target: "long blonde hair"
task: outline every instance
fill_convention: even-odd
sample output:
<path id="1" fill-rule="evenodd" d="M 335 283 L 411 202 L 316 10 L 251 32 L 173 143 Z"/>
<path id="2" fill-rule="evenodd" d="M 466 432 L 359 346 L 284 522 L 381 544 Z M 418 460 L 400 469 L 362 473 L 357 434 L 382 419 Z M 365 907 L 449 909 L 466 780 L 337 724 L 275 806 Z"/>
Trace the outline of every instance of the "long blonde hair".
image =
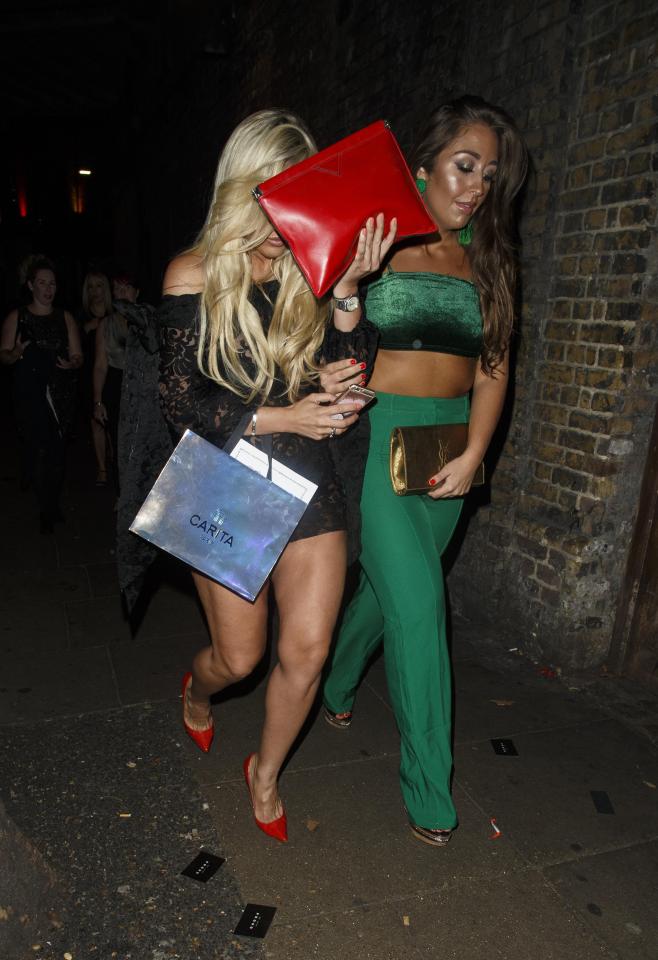
<path id="1" fill-rule="evenodd" d="M 85 315 L 91 318 L 90 281 L 93 279 L 100 279 L 103 287 L 103 295 L 104 317 L 112 314 L 112 299 L 109 282 L 107 277 L 104 273 L 94 270 L 90 270 L 85 276 L 82 289 L 82 304 Z"/>
<path id="2" fill-rule="evenodd" d="M 265 335 L 258 313 L 248 299 L 253 280 L 251 254 L 272 233 L 272 226 L 253 197 L 252 190 L 256 185 L 316 152 L 316 145 L 303 123 L 292 113 L 276 110 L 264 110 L 250 116 L 240 123 L 228 140 L 220 157 L 215 179 L 212 201 L 203 227 L 191 252 L 203 257 L 204 284 L 200 305 L 199 367 L 204 374 L 249 402 L 266 399 L 273 389 L 277 365 L 283 374 L 281 393 L 291 401 L 297 399 L 301 385 L 317 379 L 318 366 L 315 358 L 324 337 L 326 309 L 318 303 L 288 250 L 273 263 L 273 272 L 280 285 L 269 330 Z M 252 356 L 256 373 L 253 377 L 244 367 L 241 354 L 244 349 Z"/>

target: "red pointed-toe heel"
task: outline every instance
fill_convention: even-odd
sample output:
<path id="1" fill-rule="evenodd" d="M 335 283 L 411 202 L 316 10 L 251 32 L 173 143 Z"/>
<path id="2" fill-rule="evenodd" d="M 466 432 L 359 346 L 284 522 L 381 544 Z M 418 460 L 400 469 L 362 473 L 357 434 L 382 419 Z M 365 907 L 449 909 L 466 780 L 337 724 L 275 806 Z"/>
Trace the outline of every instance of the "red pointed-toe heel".
<path id="1" fill-rule="evenodd" d="M 259 829 L 268 835 L 281 842 L 288 842 L 287 825 L 287 819 L 285 811 L 276 819 L 270 822 L 264 822 L 259 820 L 256 816 L 254 811 L 254 820 Z M 250 777 L 250 768 L 251 762 L 255 754 L 251 753 L 244 761 L 243 766 L 244 776 L 252 805 L 252 809 L 254 808 Z"/>
<path id="2" fill-rule="evenodd" d="M 187 690 L 192 678 L 192 673 L 189 672 L 184 675 L 182 682 L 183 714 L 183 724 L 186 732 L 199 748 L 205 753 L 209 752 L 213 741 L 214 733 L 214 722 L 206 730 L 197 730 L 189 726 L 185 720 L 185 701 Z"/>

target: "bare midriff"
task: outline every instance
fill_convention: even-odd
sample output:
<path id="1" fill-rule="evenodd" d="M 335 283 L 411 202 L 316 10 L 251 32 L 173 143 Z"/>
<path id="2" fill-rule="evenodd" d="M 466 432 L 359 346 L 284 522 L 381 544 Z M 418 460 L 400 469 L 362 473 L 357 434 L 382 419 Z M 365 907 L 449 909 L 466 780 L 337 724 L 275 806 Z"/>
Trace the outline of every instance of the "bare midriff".
<path id="1" fill-rule="evenodd" d="M 477 359 L 426 351 L 397 351 L 379 349 L 377 355 L 373 373 L 368 383 L 369 388 L 376 391 L 407 396 L 439 398 L 454 398 L 468 393 L 473 385 L 476 369 Z"/>

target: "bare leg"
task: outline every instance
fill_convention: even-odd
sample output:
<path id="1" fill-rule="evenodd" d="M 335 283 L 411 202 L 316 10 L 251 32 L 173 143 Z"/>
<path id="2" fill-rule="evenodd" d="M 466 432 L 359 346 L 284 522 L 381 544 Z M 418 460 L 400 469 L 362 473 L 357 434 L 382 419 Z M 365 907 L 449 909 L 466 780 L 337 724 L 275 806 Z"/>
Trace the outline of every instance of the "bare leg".
<path id="1" fill-rule="evenodd" d="M 249 675 L 263 656 L 266 640 L 268 587 L 265 586 L 253 604 L 201 574 L 193 572 L 192 576 L 207 618 L 211 637 L 211 645 L 202 649 L 194 659 L 192 667 L 192 681 L 188 688 L 185 700 L 185 720 L 194 729 L 206 729 L 210 724 L 210 708 L 209 699 L 212 694 Z"/>
<path id="2" fill-rule="evenodd" d="M 98 479 L 106 479 L 106 448 L 105 431 L 104 427 L 92 418 L 91 421 L 91 428 L 92 438 L 97 465 L 97 475 Z"/>
<path id="3" fill-rule="evenodd" d="M 282 810 L 277 791 L 277 778 L 282 764 L 306 718 L 315 698 L 323 665 L 326 659 L 343 592 L 346 563 L 345 534 L 341 530 L 288 544 L 272 576 L 279 615 L 278 662 L 271 675 L 267 688 L 265 721 L 259 751 L 252 764 L 252 784 L 255 815 L 259 820 L 269 822 L 281 815 Z"/>

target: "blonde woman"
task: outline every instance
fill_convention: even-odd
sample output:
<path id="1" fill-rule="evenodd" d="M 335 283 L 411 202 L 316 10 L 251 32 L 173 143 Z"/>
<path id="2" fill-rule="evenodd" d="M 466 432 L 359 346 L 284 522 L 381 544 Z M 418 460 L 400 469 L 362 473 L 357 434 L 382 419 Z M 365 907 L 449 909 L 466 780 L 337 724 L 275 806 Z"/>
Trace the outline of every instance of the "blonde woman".
<path id="1" fill-rule="evenodd" d="M 221 447 L 247 410 L 252 414 L 247 432 L 257 445 L 261 436 L 272 434 L 274 456 L 318 485 L 318 489 L 266 586 L 252 604 L 197 572 L 192 573 L 208 621 L 212 644 L 199 652 L 183 682 L 183 719 L 186 731 L 204 752 L 210 749 L 214 731 L 209 697 L 250 674 L 265 650 L 269 591 L 272 587 L 279 613 L 278 660 L 268 682 L 264 725 L 258 750 L 245 760 L 244 771 L 257 825 L 272 838 L 287 841 L 286 817 L 277 789 L 278 773 L 313 703 L 342 596 L 347 554 L 348 501 L 357 505 L 359 484 L 343 482 L 335 463 L 348 459 L 335 453 L 358 418 L 357 404 L 336 405 L 337 383 L 361 383 L 374 356 L 376 333 L 361 315 L 357 282 L 379 266 L 395 237 L 395 221 L 384 238 L 383 216 L 370 220 L 359 236 L 356 257 L 333 291 L 332 311 L 314 297 L 289 252 L 251 196 L 254 186 L 317 151 L 303 123 L 290 113 L 268 109 L 245 119 L 230 136 L 219 162 L 210 210 L 195 247 L 169 264 L 164 281 L 164 297 L 159 312 L 162 340 L 160 391 L 164 414 L 176 438 L 188 427 Z M 321 362 L 343 359 L 332 367 L 331 392 L 318 392 Z"/>
<path id="2" fill-rule="evenodd" d="M 96 486 L 105 486 L 107 482 L 106 447 L 106 434 L 104 425 L 95 419 L 93 376 L 95 360 L 96 333 L 103 320 L 112 315 L 112 299 L 109 281 L 106 275 L 99 271 L 92 270 L 86 274 L 83 282 L 82 297 L 83 314 L 80 323 L 80 332 L 84 361 L 82 384 L 84 393 L 84 401 L 90 416 L 92 438 L 97 467 Z"/>

